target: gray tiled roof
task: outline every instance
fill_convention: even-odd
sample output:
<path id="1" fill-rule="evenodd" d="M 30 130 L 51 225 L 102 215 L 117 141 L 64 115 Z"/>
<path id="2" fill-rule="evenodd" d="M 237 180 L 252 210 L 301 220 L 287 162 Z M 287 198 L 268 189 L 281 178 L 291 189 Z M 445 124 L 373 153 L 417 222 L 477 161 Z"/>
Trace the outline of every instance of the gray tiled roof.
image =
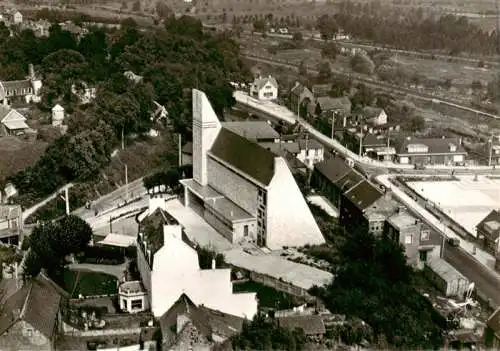
<path id="1" fill-rule="evenodd" d="M 353 171 L 353 169 L 347 165 L 347 163 L 342 159 L 338 157 L 332 157 L 318 163 L 314 166 L 316 170 L 331 182 L 333 183 L 337 181 L 348 173 Z"/>
<path id="2" fill-rule="evenodd" d="M 56 323 L 61 301 L 64 295 L 59 287 L 58 287 L 41 273 L 40 275 L 28 282 L 18 291 L 8 298 L 4 306 L 4 310 L 0 318 L 0 336 L 15 323 L 20 320 L 26 321 L 47 338 L 53 339 L 55 330 Z"/>
<path id="3" fill-rule="evenodd" d="M 270 125 L 264 121 L 234 121 L 232 122 L 222 122 L 221 125 L 225 128 L 239 135 L 248 139 L 279 139 L 280 137 L 279 133 Z"/>
<path id="4" fill-rule="evenodd" d="M 383 196 L 382 192 L 378 188 L 372 184 L 365 180 L 349 190 L 345 195 L 353 204 L 361 210 L 365 210 L 367 208 Z"/>
<path id="5" fill-rule="evenodd" d="M 407 152 L 407 146 L 411 144 L 420 144 L 428 146 L 428 154 L 446 154 L 450 153 L 454 154 L 459 153 L 466 154 L 466 151 L 460 143 L 458 139 L 454 138 L 437 138 L 423 139 L 411 138 L 410 140 L 406 139 L 399 150 L 398 149 L 398 154 L 419 154 L 418 152 L 412 153 Z M 452 152 L 449 149 L 450 144 L 456 145 L 456 151 Z"/>
<path id="6" fill-rule="evenodd" d="M 228 164 L 266 186 L 269 184 L 274 175 L 274 154 L 255 143 L 223 127 L 220 131 L 210 151 L 212 155 Z"/>
<path id="7" fill-rule="evenodd" d="M 30 80 L 17 80 L 15 81 L 2 81 L 1 83 L 3 86 L 5 90 L 13 90 L 24 89 L 28 89 L 32 88 L 32 85 Z"/>

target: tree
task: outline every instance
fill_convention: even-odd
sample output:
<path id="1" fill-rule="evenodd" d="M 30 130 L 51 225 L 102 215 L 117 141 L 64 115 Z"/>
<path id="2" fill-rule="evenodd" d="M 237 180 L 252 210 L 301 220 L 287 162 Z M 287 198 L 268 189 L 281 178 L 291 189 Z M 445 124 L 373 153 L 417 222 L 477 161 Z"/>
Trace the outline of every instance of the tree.
<path id="1" fill-rule="evenodd" d="M 260 20 L 255 20 L 253 23 L 253 31 L 258 32 L 265 32 L 266 23 L 265 22 L 263 19 L 258 19 Z"/>
<path id="2" fill-rule="evenodd" d="M 140 0 L 136 0 L 133 4 L 132 7 L 132 11 L 135 12 L 140 12 L 141 10 L 141 4 Z"/>
<path id="3" fill-rule="evenodd" d="M 373 73 L 375 69 L 375 65 L 371 59 L 366 55 L 361 53 L 357 53 L 352 57 L 351 62 L 351 66 L 354 71 L 360 73 L 369 75 L 373 74 Z"/>
<path id="4" fill-rule="evenodd" d="M 197 250 L 200 268 L 203 269 L 212 269 L 212 260 L 215 260 L 216 268 L 224 268 L 226 265 L 224 254 L 216 252 L 206 247 L 198 247 Z"/>
<path id="5" fill-rule="evenodd" d="M 88 223 L 84 220 L 74 215 L 67 215 L 60 220 L 57 224 L 57 230 L 55 234 L 60 248 L 60 254 L 64 256 L 73 253 L 78 253 L 84 251 L 85 249 L 91 241 L 93 232 Z"/>
<path id="6" fill-rule="evenodd" d="M 338 53 L 338 49 L 336 44 L 334 42 L 324 43 L 322 50 L 321 48 L 321 54 L 323 58 L 335 60 L 336 57 Z"/>
<path id="7" fill-rule="evenodd" d="M 331 40 L 338 31 L 338 26 L 334 18 L 326 14 L 324 14 L 317 19 L 316 27 L 317 29 L 320 33 L 322 39 L 326 41 Z"/>
<path id="8" fill-rule="evenodd" d="M 302 60 L 299 65 L 298 71 L 300 76 L 307 76 L 308 73 L 307 68 L 306 62 L 303 60 Z"/>
<path id="9" fill-rule="evenodd" d="M 324 61 L 319 65 L 318 70 L 318 74 L 317 78 L 318 82 L 323 83 L 325 83 L 329 81 L 332 77 L 332 73 L 331 68 L 329 62 L 325 61 Z"/>
<path id="10" fill-rule="evenodd" d="M 296 43 L 302 43 L 303 39 L 303 35 L 302 32 L 296 31 L 298 32 L 294 32 L 292 37 L 292 41 Z"/>
<path id="11" fill-rule="evenodd" d="M 168 6 L 165 2 L 159 0 L 159 1 L 156 2 L 156 13 L 161 19 L 165 19 L 169 17 L 172 13 L 173 11 Z"/>

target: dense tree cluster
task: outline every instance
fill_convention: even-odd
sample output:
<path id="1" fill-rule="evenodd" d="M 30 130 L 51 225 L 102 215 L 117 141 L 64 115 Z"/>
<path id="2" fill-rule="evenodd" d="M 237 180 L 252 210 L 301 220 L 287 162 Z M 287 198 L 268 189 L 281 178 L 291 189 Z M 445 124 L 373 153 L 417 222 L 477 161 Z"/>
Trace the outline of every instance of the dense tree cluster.
<path id="1" fill-rule="evenodd" d="M 329 19 L 325 24 L 325 16 L 318 18 L 317 27 L 322 33 L 331 33 L 323 28 L 334 28 L 338 26 L 348 33 L 355 37 L 408 50 L 435 50 L 455 55 L 464 52 L 488 54 L 493 54 L 497 52 L 497 33 L 489 33 L 472 24 L 465 18 L 447 14 L 437 18 L 430 16 L 425 16 L 421 8 L 404 11 L 381 5 L 380 2 L 362 3 L 357 3 L 346 0 L 340 3 L 340 12 Z"/>
<path id="2" fill-rule="evenodd" d="M 36 277 L 42 268 L 46 269 L 51 276 L 57 276 L 61 271 L 64 265 L 66 256 L 74 253 L 78 253 L 84 250 L 92 239 L 92 230 L 86 221 L 76 216 L 69 215 L 56 222 L 47 222 L 36 226 L 28 239 L 23 245 L 25 249 L 30 249 L 25 260 L 23 270 L 25 278 Z"/>
<path id="3" fill-rule="evenodd" d="M 328 309 L 334 313 L 344 314 L 348 317 L 359 317 L 372 327 L 375 340 L 370 340 L 381 348 L 386 348 L 390 345 L 401 349 L 414 349 L 418 348 L 433 349 L 440 347 L 443 341 L 443 334 L 448 328 L 446 320 L 433 308 L 432 304 L 415 289 L 412 284 L 412 269 L 407 265 L 405 256 L 400 246 L 385 237 L 377 238 L 363 230 L 352 234 L 345 234 L 345 238 L 340 248 L 340 263 L 333 283 L 325 288 L 313 288 L 311 293 L 318 295 L 323 299 Z"/>
<path id="4" fill-rule="evenodd" d="M 239 46 L 225 34 L 210 35 L 202 32 L 201 21 L 185 16 L 177 19 L 173 17 L 166 19 L 164 28 L 144 32 L 139 30 L 132 20 L 123 21 L 120 30 L 91 29 L 89 33 L 79 39 L 56 24 L 51 26 L 48 38 L 37 38 L 31 30 L 24 30 L 9 38 L 0 23 L 0 37 L 4 36 L 6 40 L 0 40 L 0 79 L 21 79 L 25 76 L 28 64 L 33 63 L 41 72 L 44 84 L 41 108 L 48 109 L 61 100 L 70 114 L 68 132 L 52 144 L 38 163 L 13 176 L 11 180 L 21 192 L 37 199 L 48 194 L 67 182 L 76 181 L 86 181 L 99 175 L 104 166 L 109 163 L 112 150 L 125 138 L 141 135 L 150 130 L 154 122 L 151 117 L 154 108 L 153 99 L 165 106 L 176 131 L 186 133 L 191 123 L 191 88 L 199 88 L 206 92 L 217 113 L 222 113 L 225 108 L 234 104 L 231 87 L 227 82 L 248 80 L 249 74 L 239 57 Z M 77 104 L 78 94 L 91 86 L 96 87 L 97 99 L 83 107 Z M 124 76 L 125 70 L 144 77 L 142 81 L 134 83 Z"/>
<path id="5" fill-rule="evenodd" d="M 232 337 L 232 343 L 233 349 L 240 350 L 286 350 L 293 351 L 303 349 L 306 341 L 305 335 L 302 329 L 296 329 L 292 330 L 278 327 L 273 320 L 267 318 L 263 315 L 259 315 L 255 316 L 252 322 L 244 322 L 242 332 Z"/>

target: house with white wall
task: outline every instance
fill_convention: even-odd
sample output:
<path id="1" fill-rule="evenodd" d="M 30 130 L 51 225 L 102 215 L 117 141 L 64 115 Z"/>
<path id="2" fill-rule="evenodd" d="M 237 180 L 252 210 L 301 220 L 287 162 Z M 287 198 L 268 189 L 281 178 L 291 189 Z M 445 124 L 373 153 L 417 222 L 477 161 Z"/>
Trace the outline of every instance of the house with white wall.
<path id="1" fill-rule="evenodd" d="M 314 169 L 314 164 L 324 161 L 324 146 L 320 143 L 313 139 L 308 138 L 298 140 L 298 143 L 300 151 L 297 155 L 297 158 L 310 169 Z"/>
<path id="2" fill-rule="evenodd" d="M 255 78 L 254 82 L 250 86 L 250 96 L 251 96 L 260 100 L 276 100 L 278 96 L 278 84 L 275 78 L 269 75 L 270 76 L 264 77 L 258 76 L 260 77 Z"/>
<path id="3" fill-rule="evenodd" d="M 262 146 L 231 131 L 221 124 L 204 93 L 193 89 L 193 178 L 181 180 L 184 190 L 184 205 L 189 206 L 232 243 L 252 242 L 261 247 L 267 247 L 274 250 L 280 249 L 284 246 L 302 246 L 308 244 L 321 244 L 325 242 L 322 234 L 284 158 L 276 155 Z"/>
<path id="4" fill-rule="evenodd" d="M 183 293 L 189 296 L 196 305 L 203 305 L 211 309 L 243 318 L 252 319 L 257 312 L 258 302 L 255 293 L 233 293 L 230 268 L 216 269 L 214 260 L 211 269 L 200 269 L 198 254 L 193 243 L 187 237 L 178 223 L 165 209 L 165 201 L 169 201 L 160 195 L 153 195 L 147 215 L 139 224 L 139 232 L 137 240 L 137 264 L 141 277 L 143 285 L 148 295 L 148 306 L 156 317 L 161 316 L 172 307 Z"/>

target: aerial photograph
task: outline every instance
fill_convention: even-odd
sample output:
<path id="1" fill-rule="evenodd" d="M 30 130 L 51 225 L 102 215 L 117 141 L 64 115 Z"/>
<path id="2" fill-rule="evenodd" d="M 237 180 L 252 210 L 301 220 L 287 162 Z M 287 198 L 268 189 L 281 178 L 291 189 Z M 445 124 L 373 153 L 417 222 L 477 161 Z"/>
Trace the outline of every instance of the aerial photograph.
<path id="1" fill-rule="evenodd" d="M 375 350 L 500 350 L 500 0 L 0 0 L 0 351 L 100 351 Z"/>

